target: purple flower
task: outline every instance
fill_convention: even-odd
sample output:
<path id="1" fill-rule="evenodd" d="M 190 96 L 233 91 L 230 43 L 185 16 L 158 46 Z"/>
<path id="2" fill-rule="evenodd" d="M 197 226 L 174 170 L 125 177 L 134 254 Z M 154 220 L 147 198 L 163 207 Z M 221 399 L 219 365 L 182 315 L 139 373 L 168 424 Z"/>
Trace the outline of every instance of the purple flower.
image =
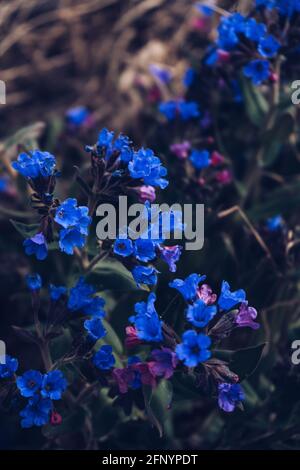
<path id="1" fill-rule="evenodd" d="M 245 395 L 241 386 L 238 384 L 223 383 L 218 386 L 219 395 L 218 398 L 218 404 L 221 409 L 227 412 L 231 412 L 234 411 L 235 407 L 239 404 L 245 399 Z"/>
<path id="2" fill-rule="evenodd" d="M 154 376 L 162 377 L 168 380 L 173 374 L 178 362 L 175 352 L 168 348 L 162 347 L 164 348 L 153 350 L 151 356 L 154 361 L 149 362 L 149 366 L 150 370 Z"/>
<path id="3" fill-rule="evenodd" d="M 185 159 L 189 156 L 188 155 L 191 148 L 191 145 L 189 141 L 184 141 L 181 143 L 175 143 L 170 146 L 170 151 L 174 154 L 180 159 Z"/>
<path id="4" fill-rule="evenodd" d="M 172 79 L 172 75 L 170 71 L 166 69 L 154 64 L 150 64 L 149 69 L 153 77 L 160 81 L 160 82 L 164 84 L 168 84 L 171 80 Z"/>
<path id="5" fill-rule="evenodd" d="M 214 293 L 213 292 L 210 286 L 206 284 L 204 284 L 200 286 L 197 292 L 198 298 L 204 301 L 206 305 L 211 305 L 215 303 L 217 299 L 217 295 Z"/>
<path id="6" fill-rule="evenodd" d="M 170 246 L 160 247 L 160 255 L 161 259 L 167 263 L 169 267 L 170 272 L 176 272 L 176 263 L 179 259 L 181 255 L 182 249 L 182 247 L 178 245 L 174 245 L 176 246 Z"/>
<path id="7" fill-rule="evenodd" d="M 139 201 L 143 203 L 147 201 L 154 202 L 156 198 L 156 192 L 154 187 L 150 185 L 144 185 L 138 188 L 138 193 Z"/>
<path id="8" fill-rule="evenodd" d="M 48 251 L 46 241 L 44 236 L 43 233 L 38 233 L 32 237 L 25 240 L 24 239 L 23 245 L 25 248 L 25 253 L 28 255 L 35 255 L 38 260 L 43 260 L 47 257 Z"/>
<path id="9" fill-rule="evenodd" d="M 240 306 L 238 313 L 235 320 L 238 327 L 249 327 L 255 330 L 259 328 L 260 326 L 257 322 L 253 321 L 255 320 L 257 316 L 257 312 L 255 308 L 251 307 L 248 306 L 248 302 L 243 302 Z"/>

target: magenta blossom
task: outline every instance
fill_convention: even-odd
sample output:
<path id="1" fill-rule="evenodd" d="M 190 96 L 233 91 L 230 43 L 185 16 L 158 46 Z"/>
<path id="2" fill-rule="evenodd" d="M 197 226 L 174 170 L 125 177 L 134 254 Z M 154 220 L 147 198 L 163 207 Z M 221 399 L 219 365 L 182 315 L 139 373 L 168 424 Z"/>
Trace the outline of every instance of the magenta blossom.
<path id="1" fill-rule="evenodd" d="M 219 183 L 224 185 L 228 184 L 232 182 L 232 173 L 228 170 L 222 170 L 216 174 L 216 179 Z"/>
<path id="2" fill-rule="evenodd" d="M 217 299 L 217 295 L 214 293 L 213 292 L 210 286 L 206 284 L 204 284 L 200 286 L 197 292 L 197 294 L 198 298 L 202 300 L 206 305 L 211 305 L 215 303 Z"/>
<path id="3" fill-rule="evenodd" d="M 149 363 L 149 368 L 151 372 L 154 376 L 162 377 L 168 380 L 173 374 L 178 362 L 175 352 L 168 348 L 159 349 L 153 350 L 151 356 L 155 360 L 150 362 Z"/>
<path id="4" fill-rule="evenodd" d="M 142 342 L 138 337 L 137 331 L 135 327 L 131 326 L 127 326 L 126 329 L 126 334 L 125 345 L 127 348 L 131 348 L 136 346 L 142 343 Z"/>
<path id="5" fill-rule="evenodd" d="M 219 152 L 215 151 L 211 154 L 211 162 L 212 166 L 217 166 L 223 163 L 224 163 L 224 157 Z"/>
<path id="6" fill-rule="evenodd" d="M 259 328 L 260 326 L 257 322 L 253 321 L 255 320 L 257 316 L 257 312 L 255 308 L 251 307 L 248 306 L 248 302 L 243 302 L 240 306 L 237 316 L 235 320 L 238 327 L 249 327 L 255 330 Z"/>
<path id="7" fill-rule="evenodd" d="M 139 196 L 139 200 L 142 204 L 143 203 L 147 201 L 154 202 L 156 198 L 156 194 L 155 189 L 153 186 L 149 185 L 143 185 L 145 186 L 141 186 L 138 191 Z"/>
<path id="8" fill-rule="evenodd" d="M 189 141 L 185 141 L 181 143 L 175 143 L 170 146 L 170 151 L 174 154 L 180 159 L 186 159 L 188 156 L 189 152 L 191 148 L 191 145 Z"/>

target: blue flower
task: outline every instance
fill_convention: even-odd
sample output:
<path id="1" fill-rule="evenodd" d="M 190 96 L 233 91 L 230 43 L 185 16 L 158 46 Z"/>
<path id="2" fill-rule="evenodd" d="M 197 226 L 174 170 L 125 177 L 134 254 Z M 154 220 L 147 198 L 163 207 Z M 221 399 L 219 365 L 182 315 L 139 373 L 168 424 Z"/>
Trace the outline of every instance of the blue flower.
<path id="1" fill-rule="evenodd" d="M 44 236 L 43 233 L 38 233 L 32 237 L 25 240 L 24 239 L 23 245 L 25 248 L 25 253 L 28 255 L 32 255 L 34 254 L 38 260 L 43 260 L 47 257 L 48 251 L 47 244 Z"/>
<path id="2" fill-rule="evenodd" d="M 163 189 L 168 185 L 168 181 L 164 177 L 166 176 L 167 172 L 166 168 L 162 166 L 160 159 L 156 156 L 154 154 L 152 150 L 147 148 L 147 149 L 142 148 L 137 152 L 134 153 L 132 161 L 129 162 L 128 167 L 131 177 L 135 179 L 143 179 L 146 185 L 157 186 Z"/>
<path id="3" fill-rule="evenodd" d="M 50 418 L 50 413 L 52 409 L 52 404 L 51 400 L 47 398 L 43 398 L 38 395 L 34 395 L 29 401 L 26 407 L 20 412 L 20 416 L 24 419 L 21 420 L 21 426 L 24 428 L 28 428 L 34 426 L 42 426 L 48 423 Z"/>
<path id="4" fill-rule="evenodd" d="M 243 33 L 245 26 L 245 17 L 238 13 L 237 13 L 227 17 L 223 17 L 218 28 L 218 32 L 219 36 L 217 41 L 217 45 L 219 49 L 224 49 L 222 50 L 230 51 L 234 49 L 238 45 L 239 41 L 239 33 Z"/>
<path id="5" fill-rule="evenodd" d="M 295 13 L 300 12 L 300 5 L 299 0 L 256 0 L 256 6 L 258 7 L 262 7 L 266 8 L 270 10 L 277 9 L 281 15 L 290 17 Z"/>
<path id="6" fill-rule="evenodd" d="M 66 294 L 67 292 L 67 288 L 63 286 L 56 286 L 52 284 L 50 284 L 49 288 L 51 300 L 56 301 L 60 299 L 62 295 Z"/>
<path id="7" fill-rule="evenodd" d="M 41 395 L 45 398 L 49 398 L 52 400 L 58 400 L 62 398 L 62 393 L 66 390 L 67 386 L 67 382 L 63 374 L 60 370 L 53 370 L 44 375 L 42 383 L 41 391 Z"/>
<path id="8" fill-rule="evenodd" d="M 227 412 L 231 412 L 234 411 L 235 407 L 239 404 L 245 399 L 245 395 L 242 388 L 239 384 L 221 383 L 218 387 L 219 394 L 218 397 L 218 404 L 221 409 Z"/>
<path id="9" fill-rule="evenodd" d="M 129 239 L 116 239 L 115 243 L 114 244 L 114 253 L 120 256 L 125 257 L 132 255 L 134 250 L 132 241 Z"/>
<path id="10" fill-rule="evenodd" d="M 4 379 L 12 377 L 17 370 L 18 368 L 18 360 L 8 355 L 5 356 L 0 358 L 1 359 L 0 364 L 0 378 Z"/>
<path id="11" fill-rule="evenodd" d="M 250 40 L 255 41 L 253 42 L 258 42 L 265 36 L 267 29 L 266 25 L 263 23 L 259 23 L 253 18 L 249 18 L 245 24 L 244 31 L 245 36 Z"/>
<path id="12" fill-rule="evenodd" d="M 96 317 L 105 317 L 105 313 L 104 309 L 105 301 L 103 298 L 96 296 L 89 300 L 91 301 L 84 307 L 84 313 L 91 316 Z"/>
<path id="13" fill-rule="evenodd" d="M 108 149 L 112 144 L 114 137 L 114 132 L 111 132 L 109 131 L 105 128 L 103 128 L 100 132 L 98 137 L 97 146 L 100 149 L 104 147 L 106 149 Z"/>
<path id="14" fill-rule="evenodd" d="M 267 35 L 269 36 L 262 37 L 259 42 L 258 49 L 258 53 L 259 51 L 260 55 L 266 58 L 272 58 L 276 55 L 278 51 L 281 46 L 279 42 L 271 35 Z"/>
<path id="15" fill-rule="evenodd" d="M 172 79 L 172 75 L 170 71 L 166 69 L 161 67 L 154 64 L 149 65 L 149 69 L 152 75 L 162 83 L 164 84 L 168 84 L 171 80 Z"/>
<path id="16" fill-rule="evenodd" d="M 180 102 L 178 106 L 180 115 L 184 121 L 186 121 L 192 118 L 200 117 L 200 113 L 198 105 L 196 102 L 188 102 L 182 101 L 184 102 Z"/>
<path id="17" fill-rule="evenodd" d="M 200 363 L 205 361 L 211 357 L 211 353 L 209 349 L 211 343 L 211 339 L 207 336 L 203 334 L 198 334 L 193 330 L 188 330 L 183 334 L 182 338 L 182 342 L 176 346 L 176 353 L 179 359 L 183 361 L 186 366 L 191 367 L 195 367 Z"/>
<path id="18" fill-rule="evenodd" d="M 183 83 L 185 87 L 189 88 L 192 84 L 195 78 L 195 73 L 194 69 L 190 68 L 188 68 L 185 73 L 183 79 Z"/>
<path id="19" fill-rule="evenodd" d="M 42 285 L 42 280 L 40 275 L 36 273 L 35 274 L 29 275 L 26 276 L 26 280 L 27 286 L 31 291 L 36 291 L 40 289 Z"/>
<path id="20" fill-rule="evenodd" d="M 75 228 L 80 233 L 86 235 L 88 234 L 88 228 L 91 222 L 91 218 L 88 214 L 88 208 L 85 206 L 81 206 L 77 207 L 77 200 L 73 198 L 68 198 L 57 208 L 54 220 L 65 229 L 71 228 Z"/>
<path id="21" fill-rule="evenodd" d="M 103 326 L 102 321 L 100 317 L 92 317 L 94 318 L 85 321 L 84 324 L 84 328 L 86 329 L 88 333 L 88 337 L 94 341 L 96 341 L 102 338 L 106 335 L 106 331 L 104 327 Z"/>
<path id="22" fill-rule="evenodd" d="M 177 279 L 169 283 L 169 286 L 176 289 L 181 293 L 185 300 L 189 301 L 193 300 L 197 296 L 197 292 L 199 283 L 205 280 L 207 276 L 203 275 L 203 276 L 196 274 L 190 274 L 185 280 Z"/>
<path id="23" fill-rule="evenodd" d="M 16 383 L 21 395 L 25 397 L 31 397 L 35 395 L 38 390 L 40 390 L 42 384 L 43 376 L 39 371 L 34 370 L 30 370 L 26 372 L 21 376 L 17 378 Z"/>
<path id="24" fill-rule="evenodd" d="M 25 177 L 28 177 L 34 179 L 40 177 L 48 177 L 54 174 L 56 162 L 55 157 L 48 152 L 43 152 L 39 150 L 34 150 L 27 153 L 21 153 L 18 157 L 17 161 L 12 162 L 12 167 L 21 174 Z"/>
<path id="25" fill-rule="evenodd" d="M 89 117 L 90 113 L 86 107 L 82 106 L 78 106 L 68 110 L 66 114 L 66 118 L 69 124 L 70 124 L 74 126 L 79 127 L 85 123 Z"/>
<path id="26" fill-rule="evenodd" d="M 75 228 L 70 228 L 72 229 L 62 229 L 59 233 L 59 246 L 61 250 L 71 256 L 74 252 L 74 248 L 80 248 L 84 247 L 86 238 L 80 231 Z"/>
<path id="27" fill-rule="evenodd" d="M 149 267 L 143 266 L 135 266 L 132 271 L 132 274 L 136 283 L 138 287 L 143 284 L 146 285 L 155 285 L 157 282 L 157 272 L 158 272 L 154 267 L 150 266 Z"/>
<path id="28" fill-rule="evenodd" d="M 108 345 L 103 345 L 95 354 L 93 357 L 93 362 L 95 366 L 99 369 L 104 370 L 109 370 L 113 367 L 115 363 L 115 359 L 112 353 L 112 346 Z"/>
<path id="29" fill-rule="evenodd" d="M 266 60 L 254 60 L 250 62 L 243 68 L 243 72 L 245 76 L 251 79 L 254 85 L 259 85 L 265 80 L 269 78 L 270 73 L 270 69 L 269 62 Z"/>
<path id="30" fill-rule="evenodd" d="M 273 232 L 279 230 L 283 227 L 284 223 L 283 219 L 282 219 L 281 215 L 277 215 L 273 217 L 268 219 L 266 223 L 266 225 L 269 231 Z"/>
<path id="31" fill-rule="evenodd" d="M 105 313 L 103 309 L 105 302 L 101 297 L 94 297 L 95 289 L 90 285 L 85 282 L 83 277 L 80 277 L 76 285 L 70 290 L 70 294 L 68 302 L 68 306 L 69 310 L 73 311 L 77 311 L 82 310 L 85 314 L 100 317 L 104 317 Z"/>
<path id="32" fill-rule="evenodd" d="M 156 247 L 156 243 L 149 239 L 144 239 L 140 238 L 135 241 L 134 246 L 134 253 L 136 258 L 141 261 L 146 262 L 147 262 L 156 258 L 156 253 L 155 249 Z"/>
<path id="33" fill-rule="evenodd" d="M 213 319 L 217 312 L 217 308 L 214 306 L 207 306 L 203 300 L 199 299 L 194 304 L 189 306 L 186 313 L 187 320 L 195 326 L 199 328 L 203 328 Z"/>
<path id="34" fill-rule="evenodd" d="M 232 292 L 230 291 L 230 287 L 227 281 L 222 281 L 221 293 L 218 300 L 218 304 L 221 309 L 225 310 L 229 310 L 239 303 L 244 302 L 246 299 L 246 294 L 244 290 L 242 289 Z"/>
<path id="35" fill-rule="evenodd" d="M 161 326 L 162 322 L 159 318 L 155 308 L 154 304 L 156 300 L 156 295 L 152 292 L 148 297 L 147 302 L 140 302 L 135 304 L 135 311 L 136 315 L 129 318 L 129 320 L 135 327 L 137 331 L 137 335 L 140 340 L 154 342 L 159 342 L 163 340 Z"/>
<path id="36" fill-rule="evenodd" d="M 160 113 L 161 113 L 165 116 L 168 121 L 172 121 L 177 117 L 178 113 L 178 103 L 175 101 L 171 100 L 169 101 L 160 103 L 159 108 Z"/>
<path id="37" fill-rule="evenodd" d="M 210 153 L 206 150 L 192 150 L 190 157 L 190 160 L 195 168 L 199 170 L 208 167 L 210 164 Z"/>

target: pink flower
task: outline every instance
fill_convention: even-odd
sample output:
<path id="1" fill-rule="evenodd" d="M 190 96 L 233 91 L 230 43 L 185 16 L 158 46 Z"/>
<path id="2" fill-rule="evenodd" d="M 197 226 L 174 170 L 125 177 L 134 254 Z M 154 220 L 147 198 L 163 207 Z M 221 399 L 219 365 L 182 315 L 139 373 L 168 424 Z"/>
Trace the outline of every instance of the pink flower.
<path id="1" fill-rule="evenodd" d="M 180 159 L 185 159 L 189 156 L 188 155 L 191 148 L 191 145 L 189 141 L 184 141 L 181 143 L 175 143 L 170 146 L 170 151 L 174 154 Z"/>
<path id="2" fill-rule="evenodd" d="M 224 157 L 219 152 L 215 151 L 214 151 L 211 156 L 211 162 L 212 166 L 217 166 L 223 163 L 224 163 Z"/>
<path id="3" fill-rule="evenodd" d="M 232 182 L 232 173 L 228 170 L 222 170 L 216 174 L 216 179 L 219 183 L 224 185 L 228 184 Z"/>
<path id="4" fill-rule="evenodd" d="M 154 202 L 156 198 L 156 194 L 155 189 L 153 186 L 149 185 L 144 185 L 139 188 L 139 201 L 143 203 L 147 201 Z"/>
<path id="5" fill-rule="evenodd" d="M 126 329 L 126 334 L 125 345 L 127 348 L 131 348 L 136 346 L 142 343 L 140 339 L 138 338 L 137 331 L 134 326 L 127 326 Z"/>
<path id="6" fill-rule="evenodd" d="M 217 299 L 217 295 L 214 293 L 213 292 L 210 286 L 206 284 L 202 284 L 198 289 L 197 294 L 198 298 L 202 300 L 206 305 L 211 305 L 215 303 Z"/>

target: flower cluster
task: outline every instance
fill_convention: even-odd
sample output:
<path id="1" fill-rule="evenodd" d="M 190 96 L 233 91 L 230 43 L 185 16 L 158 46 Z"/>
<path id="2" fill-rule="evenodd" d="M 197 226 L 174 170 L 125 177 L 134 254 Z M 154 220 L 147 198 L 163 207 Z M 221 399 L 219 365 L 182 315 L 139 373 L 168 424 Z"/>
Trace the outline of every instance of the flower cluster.
<path id="1" fill-rule="evenodd" d="M 157 275 L 159 271 L 153 266 L 154 262 L 161 260 L 167 264 L 170 272 L 176 272 L 176 264 L 180 258 L 182 251 L 182 247 L 178 245 L 169 246 L 165 245 L 165 238 L 170 237 L 171 233 L 181 233 L 184 227 L 181 214 L 175 210 L 164 212 L 155 207 L 151 207 L 150 202 L 146 200 L 143 212 L 140 216 L 141 233 L 133 233 L 129 227 L 124 233 L 124 238 L 117 238 L 113 246 L 113 255 L 122 262 L 127 269 L 131 271 L 134 278 L 138 286 L 143 285 L 154 286 L 157 282 Z M 129 235 L 134 235 L 133 239 L 127 238 L 127 231 Z M 170 222 L 164 225 L 165 218 Z"/>
<path id="2" fill-rule="evenodd" d="M 222 66 L 226 63 L 231 65 L 236 69 L 242 68 L 244 76 L 250 79 L 256 86 L 260 85 L 267 80 L 274 82 L 278 81 L 277 70 L 275 64 L 279 55 L 285 55 L 287 60 L 297 50 L 295 40 L 299 36 L 298 29 L 300 8 L 298 0 L 283 1 L 279 0 L 271 1 L 258 0 L 256 3 L 256 9 L 252 10 L 248 17 L 239 13 L 235 13 L 227 17 L 222 17 L 218 30 L 218 35 L 215 46 L 209 50 L 204 62 L 208 66 Z M 284 24 L 281 17 L 293 17 L 293 23 L 284 28 Z M 275 28 L 274 16 L 270 15 L 271 10 L 279 14 L 278 23 Z"/>
<path id="3" fill-rule="evenodd" d="M 208 285 L 203 283 L 206 277 L 191 273 L 185 280 L 176 279 L 170 283 L 170 287 L 178 290 L 188 304 L 185 313 L 186 321 L 190 325 L 183 334 L 181 342 L 175 332 L 161 320 L 155 308 L 156 297 L 154 293 L 150 294 L 146 302 L 140 302 L 135 305 L 135 314 L 128 319 L 132 325 L 126 328 L 127 337 L 126 342 L 127 348 L 141 347 L 142 344 L 154 345 L 155 349 L 150 354 L 148 360 L 144 361 L 135 357 L 133 363 L 129 363 L 125 368 L 113 370 L 113 375 L 117 380 L 120 394 L 127 393 L 129 389 L 137 388 L 144 384 L 156 386 L 160 378 L 170 379 L 176 371 L 185 373 L 189 367 L 198 378 L 198 382 L 202 383 L 203 377 L 210 377 L 219 396 L 218 402 L 220 407 L 225 411 L 231 411 L 244 400 L 244 394 L 238 382 L 240 378 L 228 368 L 228 364 L 214 357 L 214 345 L 230 335 L 235 328 L 242 327 L 258 328 L 259 324 L 255 322 L 257 312 L 253 307 L 249 307 L 244 290 L 231 291 L 229 284 L 223 280 L 220 296 L 216 295 Z"/>
<path id="4" fill-rule="evenodd" d="M 101 195 L 105 194 L 111 196 L 122 194 L 137 194 L 140 198 L 145 186 L 156 187 L 163 189 L 169 184 L 166 179 L 167 171 L 160 160 L 150 148 L 142 148 L 136 151 L 133 147 L 130 138 L 121 134 L 116 138 L 114 133 L 104 128 L 99 134 L 97 143 L 93 146 L 87 146 L 85 150 L 91 154 L 92 164 L 92 169 L 96 180 L 97 190 Z"/>
<path id="5" fill-rule="evenodd" d="M 23 375 L 17 376 L 16 373 L 18 369 L 18 360 L 7 355 L 3 364 L 0 365 L 0 379 L 14 380 L 20 395 L 28 400 L 25 408 L 20 411 L 21 421 L 21 427 L 26 428 L 34 426 L 42 426 L 50 422 L 53 415 L 61 416 L 55 412 L 53 402 L 61 399 L 63 394 L 67 387 L 67 382 L 63 374 L 60 370 L 52 370 L 45 374 L 35 370 L 28 370 Z"/>

